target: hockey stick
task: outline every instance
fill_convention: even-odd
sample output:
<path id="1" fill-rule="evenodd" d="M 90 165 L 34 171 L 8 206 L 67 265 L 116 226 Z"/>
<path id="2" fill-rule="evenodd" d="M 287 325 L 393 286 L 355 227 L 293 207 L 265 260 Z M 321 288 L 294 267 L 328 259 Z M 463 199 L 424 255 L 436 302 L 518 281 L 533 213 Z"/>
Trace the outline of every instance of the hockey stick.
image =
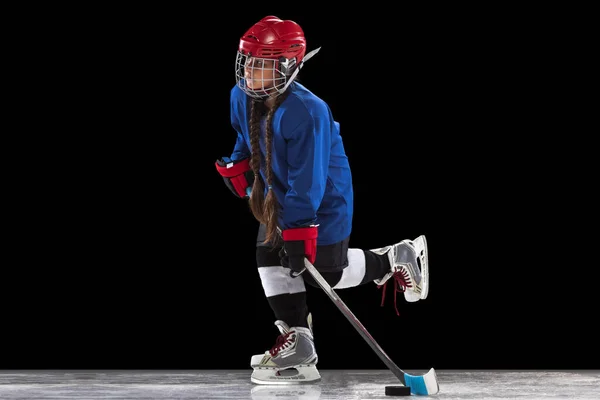
<path id="1" fill-rule="evenodd" d="M 305 267 L 337 307 L 344 315 L 367 343 L 392 372 L 402 383 L 402 384 L 411 388 L 411 392 L 416 395 L 429 395 L 439 393 L 439 386 L 434 368 L 431 368 L 427 373 L 420 375 L 412 375 L 405 372 L 397 366 L 383 350 L 358 319 L 354 315 L 309 260 L 305 258 Z"/>

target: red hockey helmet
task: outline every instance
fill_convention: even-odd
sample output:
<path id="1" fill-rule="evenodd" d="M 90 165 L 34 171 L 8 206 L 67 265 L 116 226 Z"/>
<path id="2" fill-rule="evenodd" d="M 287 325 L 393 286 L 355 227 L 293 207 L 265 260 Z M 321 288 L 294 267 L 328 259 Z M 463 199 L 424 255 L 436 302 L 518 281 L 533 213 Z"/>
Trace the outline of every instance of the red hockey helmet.
<path id="1" fill-rule="evenodd" d="M 295 64 L 299 64 L 302 60 L 306 52 L 306 41 L 304 33 L 302 29 L 296 22 L 289 20 L 282 20 L 274 16 L 267 16 L 251 27 L 240 39 L 239 48 L 240 53 L 253 57 L 272 59 L 278 59 L 282 57 L 290 60 L 295 58 Z"/>
<path id="2" fill-rule="evenodd" d="M 289 85 L 294 79 L 305 59 L 306 51 L 306 40 L 303 30 L 296 22 L 289 20 L 282 20 L 275 16 L 268 16 L 263 18 L 244 33 L 240 39 L 236 61 L 236 81 L 239 87 L 248 95 L 254 98 L 263 99 L 269 97 L 274 97 L 284 92 Z"/>

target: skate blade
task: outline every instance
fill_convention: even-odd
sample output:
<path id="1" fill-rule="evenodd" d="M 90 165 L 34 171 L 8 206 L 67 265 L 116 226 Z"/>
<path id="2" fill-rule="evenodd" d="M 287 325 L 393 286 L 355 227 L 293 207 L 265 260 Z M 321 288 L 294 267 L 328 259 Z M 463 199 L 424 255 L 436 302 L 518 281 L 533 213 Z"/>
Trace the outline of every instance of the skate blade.
<path id="1" fill-rule="evenodd" d="M 258 367 L 253 370 L 251 377 L 251 382 L 257 384 L 265 385 L 290 384 L 296 384 L 319 381 L 321 377 L 318 371 L 314 365 L 299 365 L 299 366 L 282 369 L 263 367 Z"/>
<path id="2" fill-rule="evenodd" d="M 251 390 L 251 396 L 252 400 L 270 400 L 297 399 L 305 399 L 307 400 L 311 399 L 318 400 L 321 396 L 321 389 L 319 385 L 312 385 L 307 383 L 303 385 L 256 385 Z"/>
<path id="3" fill-rule="evenodd" d="M 427 298 L 429 289 L 429 277 L 428 254 L 427 242 L 424 235 L 421 235 L 413 241 L 415 249 L 419 255 L 419 259 L 421 264 L 422 290 L 421 288 L 420 299 L 422 300 Z"/>

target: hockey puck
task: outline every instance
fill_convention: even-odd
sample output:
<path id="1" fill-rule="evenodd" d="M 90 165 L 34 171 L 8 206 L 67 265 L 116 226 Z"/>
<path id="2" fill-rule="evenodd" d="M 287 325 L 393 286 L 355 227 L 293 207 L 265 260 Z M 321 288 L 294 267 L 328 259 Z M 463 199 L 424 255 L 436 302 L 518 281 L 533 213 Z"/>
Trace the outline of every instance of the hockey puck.
<path id="1" fill-rule="evenodd" d="M 390 396 L 409 396 L 411 395 L 411 391 L 410 387 L 406 386 L 386 386 L 385 389 L 385 395 Z"/>

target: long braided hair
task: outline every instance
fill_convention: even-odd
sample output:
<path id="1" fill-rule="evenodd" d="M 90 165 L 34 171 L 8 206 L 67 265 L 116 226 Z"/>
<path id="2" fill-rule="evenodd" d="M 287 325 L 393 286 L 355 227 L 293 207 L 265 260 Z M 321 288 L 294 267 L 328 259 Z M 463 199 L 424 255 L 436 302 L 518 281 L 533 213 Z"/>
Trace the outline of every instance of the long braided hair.
<path id="1" fill-rule="evenodd" d="M 272 161 L 273 137 L 272 120 L 275 112 L 288 95 L 289 91 L 287 91 L 276 97 L 274 104 L 270 109 L 266 106 L 262 100 L 252 99 L 250 121 L 250 134 L 251 154 L 250 165 L 255 175 L 255 177 L 249 201 L 251 212 L 258 221 L 266 225 L 266 238 L 265 243 L 275 243 L 278 237 L 277 231 L 279 210 L 280 206 L 274 194 L 273 190 L 268 190 L 265 198 L 264 193 L 264 185 L 260 176 L 261 156 L 259 141 L 261 129 L 260 125 L 262 116 L 266 113 L 265 130 L 265 145 L 266 149 L 265 162 L 265 169 L 266 183 L 270 189 L 273 181 Z"/>

